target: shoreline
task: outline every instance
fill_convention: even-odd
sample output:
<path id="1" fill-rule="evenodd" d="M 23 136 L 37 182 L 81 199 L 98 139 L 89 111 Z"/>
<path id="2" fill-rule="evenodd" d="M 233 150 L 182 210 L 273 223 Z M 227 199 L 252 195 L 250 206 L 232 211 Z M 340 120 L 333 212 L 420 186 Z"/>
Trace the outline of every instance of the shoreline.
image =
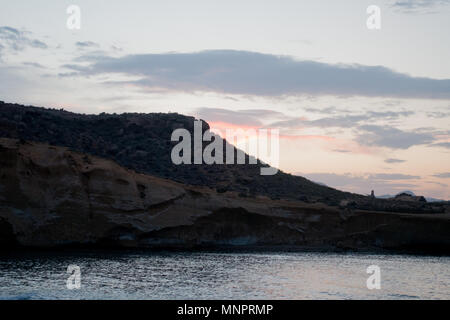
<path id="1" fill-rule="evenodd" d="M 253 246 L 214 246 L 208 245 L 191 247 L 187 246 L 183 247 L 179 246 L 135 247 L 101 246 L 95 245 L 62 245 L 64 246 L 44 247 L 27 247 L 21 246 L 8 249 L 2 248 L 0 251 L 0 257 L 28 254 L 32 255 L 37 254 L 73 255 L 84 254 L 109 254 L 113 253 L 124 254 L 140 254 L 183 253 L 189 254 L 202 253 L 222 253 L 239 254 L 243 253 L 256 254 L 264 253 L 268 254 L 285 253 L 310 253 L 333 254 L 340 254 L 344 255 L 351 254 L 374 255 L 392 255 L 442 257 L 450 257 L 450 252 L 448 248 L 431 250 L 417 249 L 411 249 L 359 248 L 314 247 L 308 246 L 299 246 L 285 245 L 271 246 L 267 245 Z"/>

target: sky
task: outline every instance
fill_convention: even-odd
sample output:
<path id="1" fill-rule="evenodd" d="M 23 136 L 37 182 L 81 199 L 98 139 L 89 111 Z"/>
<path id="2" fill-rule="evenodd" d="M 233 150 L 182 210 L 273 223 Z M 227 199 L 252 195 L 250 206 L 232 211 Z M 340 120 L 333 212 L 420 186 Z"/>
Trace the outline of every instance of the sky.
<path id="1" fill-rule="evenodd" d="M 280 130 L 280 169 L 343 190 L 365 194 L 374 189 L 376 195 L 393 194 L 406 190 L 430 197 L 450 200 L 450 40 L 450 0 L 396 0 L 240 1 L 162 1 L 72 0 L 10 1 L 0 0 L 0 100 L 31 105 L 59 108 L 81 113 L 176 112 L 201 118 L 216 128 L 275 128 Z M 366 12 L 370 4 L 380 7 L 380 29 L 369 29 L 366 22 L 373 12 Z M 73 14 L 66 11 L 72 4 L 80 7 L 80 29 L 69 29 L 66 22 Z"/>

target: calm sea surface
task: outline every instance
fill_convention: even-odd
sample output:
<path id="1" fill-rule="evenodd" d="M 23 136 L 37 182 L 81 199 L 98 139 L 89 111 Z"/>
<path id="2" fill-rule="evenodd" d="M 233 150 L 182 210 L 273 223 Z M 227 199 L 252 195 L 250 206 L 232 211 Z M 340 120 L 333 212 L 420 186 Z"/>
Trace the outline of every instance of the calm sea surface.
<path id="1" fill-rule="evenodd" d="M 0 299 L 450 299 L 450 257 L 398 255 L 314 253 L 230 253 L 204 252 L 197 253 L 169 252 L 151 253 L 133 252 L 80 252 L 75 254 L 53 253 L 42 253 L 7 255 L 0 255 Z M 381 290 L 368 290 L 366 283 L 368 276 L 366 269 L 371 265 L 379 265 L 381 273 Z M 67 269 L 69 265 L 79 265 L 81 289 L 68 290 L 66 283 L 69 276 Z"/>

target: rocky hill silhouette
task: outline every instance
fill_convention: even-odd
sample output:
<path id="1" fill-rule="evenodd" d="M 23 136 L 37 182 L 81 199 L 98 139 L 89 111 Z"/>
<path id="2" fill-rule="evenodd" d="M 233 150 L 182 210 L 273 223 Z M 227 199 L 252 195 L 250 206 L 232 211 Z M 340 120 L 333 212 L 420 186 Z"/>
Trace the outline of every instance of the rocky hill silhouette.
<path id="1" fill-rule="evenodd" d="M 344 202 L 347 207 L 383 211 L 412 212 L 442 212 L 440 208 L 432 207 L 425 203 L 413 203 L 401 204 L 382 199 L 377 199 L 341 191 L 312 182 L 305 178 L 285 173 L 281 171 L 272 176 L 260 176 L 260 168 L 266 165 L 258 161 L 258 164 L 210 165 L 174 165 L 171 160 L 171 151 L 176 142 L 171 142 L 171 133 L 178 128 L 184 128 L 193 132 L 195 118 L 174 113 L 133 113 L 88 115 L 69 112 L 62 109 L 52 109 L 0 102 L 0 137 L 47 143 L 51 145 L 68 147 L 73 150 L 113 160 L 122 166 L 143 173 L 190 185 L 206 186 L 215 189 L 220 193 L 231 191 L 236 192 L 241 197 L 265 196 L 274 199 L 300 200 L 306 202 L 320 202 L 330 205 L 338 206 Z M 209 129 L 209 125 L 203 121 L 203 130 Z"/>
<path id="2" fill-rule="evenodd" d="M 286 198 L 300 200 L 310 199 L 328 201 L 352 197 L 350 194 L 316 184 L 304 178 L 290 175 L 280 171 L 275 176 L 260 176 L 260 169 L 263 164 L 251 165 L 246 164 L 222 165 L 174 165 L 170 157 L 172 148 L 177 143 L 171 141 L 171 133 L 178 128 L 184 128 L 193 133 L 195 118 L 174 113 L 154 113 L 144 114 L 134 113 L 87 115 L 73 113 L 62 110 L 31 107 L 13 104 L 0 103 L 0 136 L 47 143 L 52 145 L 69 147 L 74 150 L 114 160 L 122 166 L 144 173 L 169 179 L 187 184 L 208 186 L 221 192 L 228 191 L 235 191 L 247 196 L 263 195 L 273 198 Z M 204 121 L 204 131 L 210 127 Z"/>

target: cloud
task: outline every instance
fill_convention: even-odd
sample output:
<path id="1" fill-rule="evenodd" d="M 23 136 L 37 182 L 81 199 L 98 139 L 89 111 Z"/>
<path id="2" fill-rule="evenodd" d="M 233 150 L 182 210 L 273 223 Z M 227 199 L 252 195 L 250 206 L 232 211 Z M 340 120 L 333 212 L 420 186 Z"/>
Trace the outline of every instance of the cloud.
<path id="1" fill-rule="evenodd" d="M 433 118 L 438 119 L 450 117 L 450 112 L 444 112 L 438 111 L 436 112 L 428 112 L 427 115 L 429 118 Z"/>
<path id="2" fill-rule="evenodd" d="M 430 13 L 430 10 L 450 4 L 450 0 L 403 0 L 399 1 L 396 1 L 390 6 L 404 13 L 416 13 L 421 12 L 426 13 Z"/>
<path id="3" fill-rule="evenodd" d="M 110 47 L 112 51 L 118 52 L 123 51 L 123 48 L 115 45 L 111 45 L 111 47 Z"/>
<path id="4" fill-rule="evenodd" d="M 262 127 L 273 128 L 277 128 L 281 130 L 283 138 L 288 138 L 303 137 L 304 135 L 299 136 L 297 130 L 307 128 L 319 128 L 324 129 L 338 127 L 336 128 L 354 129 L 354 139 L 360 146 L 377 147 L 385 147 L 393 149 L 407 149 L 412 146 L 432 143 L 436 140 L 435 136 L 436 132 L 433 128 L 424 128 L 413 131 L 404 131 L 389 125 L 375 125 L 366 123 L 372 123 L 376 120 L 380 120 L 384 122 L 415 114 L 410 111 L 402 111 L 396 112 L 392 111 L 384 112 L 380 112 L 372 111 L 361 114 L 339 115 L 321 118 L 313 120 L 309 120 L 304 117 L 296 117 L 288 116 L 280 112 L 267 109 L 239 110 L 235 111 L 219 108 L 198 108 L 195 113 L 196 116 L 205 120 L 217 127 L 223 128 L 229 126 L 247 128 L 257 128 Z M 353 152 L 344 146 L 335 146 L 331 149 L 333 152 L 346 153 Z M 384 161 L 391 164 L 405 162 L 405 160 L 389 158 Z M 333 137 L 326 137 L 330 139 Z"/>
<path id="5" fill-rule="evenodd" d="M 391 120 L 410 115 L 414 113 L 410 111 L 388 112 L 368 112 L 363 114 L 326 117 L 313 120 L 309 120 L 304 117 L 296 117 L 288 116 L 280 112 L 267 109 L 262 109 L 240 110 L 236 111 L 220 108 L 198 108 L 195 113 L 196 116 L 209 122 L 222 125 L 227 124 L 236 126 L 257 128 L 258 127 L 277 128 L 284 132 L 286 136 L 299 136 L 296 133 L 298 129 L 309 128 L 321 128 L 323 129 L 336 127 L 341 128 L 358 128 L 361 123 L 377 120 Z M 351 152 L 344 147 L 335 147 L 334 152 L 338 152 L 342 153 Z M 364 143 L 358 142 L 363 145 Z"/>
<path id="6" fill-rule="evenodd" d="M 409 175 L 394 173 L 396 174 L 373 174 L 368 177 L 375 180 L 403 180 L 416 179 L 420 179 L 420 176 Z"/>
<path id="7" fill-rule="evenodd" d="M 403 163 L 407 161 L 405 160 L 398 159 L 392 158 L 387 158 L 389 159 L 385 159 L 384 162 L 391 164 L 399 163 Z"/>
<path id="8" fill-rule="evenodd" d="M 328 128 L 333 127 L 346 128 L 353 127 L 357 126 L 360 122 L 379 120 L 392 120 L 408 116 L 415 113 L 411 111 L 390 112 L 371 112 L 373 111 L 362 114 L 350 115 L 337 116 L 320 118 L 315 120 L 308 120 L 301 118 L 293 118 L 286 120 L 279 121 L 270 125 L 274 127 L 289 128 L 313 127 Z"/>
<path id="9" fill-rule="evenodd" d="M 321 108 L 317 108 L 309 107 L 304 109 L 305 111 L 313 113 L 326 114 L 346 113 L 348 113 L 348 110 L 342 109 L 340 109 L 334 106 L 329 106 L 331 107 Z"/>
<path id="10" fill-rule="evenodd" d="M 371 190 L 375 190 L 376 194 L 396 193 L 409 188 L 413 189 L 417 187 L 416 184 L 409 182 L 407 183 L 401 181 L 406 179 L 407 181 L 419 179 L 421 177 L 395 173 L 393 174 L 377 174 L 373 173 L 363 174 L 354 174 L 346 173 L 342 174 L 328 173 L 308 173 L 304 174 L 300 173 L 295 173 L 296 175 L 300 175 L 318 183 L 326 184 L 326 185 L 343 190 L 365 194 L 369 194 Z"/>
<path id="11" fill-rule="evenodd" d="M 433 181 L 426 181 L 426 183 L 431 184 L 437 185 L 441 187 L 445 187 L 444 188 L 448 187 L 448 185 L 444 183 Z"/>
<path id="12" fill-rule="evenodd" d="M 7 26 L 2 26 L 0 29 L 0 43 L 1 41 L 0 49 L 0 53 L 8 49 L 15 52 L 23 50 L 30 47 L 33 48 L 46 49 L 48 48 L 47 44 L 41 41 L 36 39 L 30 38 L 30 32 L 23 31 Z"/>
<path id="13" fill-rule="evenodd" d="M 359 133 L 356 139 L 359 143 L 364 145 L 386 147 L 394 149 L 407 149 L 412 146 L 426 144 L 431 142 L 435 139 L 432 134 L 428 132 L 403 131 L 399 129 L 390 126 L 368 125 L 358 126 Z"/>
<path id="14" fill-rule="evenodd" d="M 193 92 L 198 91 L 264 96 L 298 95 L 302 94 L 347 96 L 351 95 L 435 99 L 450 99 L 450 79 L 439 80 L 435 79 L 414 77 L 394 71 L 382 66 L 367 66 L 352 64 L 330 64 L 311 61 L 302 61 L 286 56 L 281 56 L 244 51 L 224 50 L 213 50 L 191 53 L 174 53 L 127 55 L 119 58 L 97 55 L 87 55 L 78 60 L 91 61 L 89 66 L 77 71 L 79 75 L 93 75 L 111 73 L 139 76 L 140 80 L 125 82 L 152 90 L 158 89 Z"/>
<path id="15" fill-rule="evenodd" d="M 262 127 L 264 123 L 260 120 L 266 119 L 287 118 L 283 113 L 266 109 L 253 109 L 233 111 L 231 110 L 219 108 L 205 108 L 198 108 L 195 112 L 197 117 L 201 118 L 209 122 L 218 122 L 229 123 L 235 125 L 249 126 L 258 127 Z"/>
<path id="16" fill-rule="evenodd" d="M 296 117 L 288 116 L 280 112 L 266 109 L 262 109 L 242 110 L 234 111 L 221 108 L 198 108 L 195 112 L 196 116 L 210 122 L 210 124 L 220 128 L 231 127 L 254 128 L 264 127 L 280 129 L 282 133 L 281 137 L 286 138 L 304 138 L 306 135 L 298 135 L 297 130 L 305 128 L 320 128 L 324 129 L 336 127 L 341 128 L 353 128 L 356 132 L 355 140 L 359 145 L 366 146 L 378 146 L 387 147 L 395 149 L 406 149 L 414 145 L 424 144 L 432 142 L 434 139 L 433 135 L 427 131 L 423 132 L 406 132 L 389 126 L 365 125 L 362 123 L 371 123 L 375 120 L 379 120 L 386 121 L 408 116 L 414 113 L 410 111 L 389 112 L 378 112 L 372 111 L 362 114 L 325 117 L 314 120 L 309 120 L 304 117 Z M 347 153 L 352 152 L 346 146 L 334 146 L 332 152 Z M 404 162 L 404 160 L 392 159 L 386 159 L 385 163 L 397 163 Z M 326 137 L 333 140 L 333 137 Z"/>
<path id="17" fill-rule="evenodd" d="M 24 62 L 23 65 L 36 68 L 43 69 L 46 67 L 41 64 L 34 62 Z"/>
<path id="18" fill-rule="evenodd" d="M 446 173 L 441 173 L 435 174 L 432 176 L 439 178 L 450 178 L 450 172 L 444 172 Z"/>
<path id="19" fill-rule="evenodd" d="M 435 143 L 430 146 L 437 147 L 441 147 L 445 148 L 450 149 L 450 142 L 444 142 L 440 143 Z"/>
<path id="20" fill-rule="evenodd" d="M 80 49 L 94 48 L 98 48 L 99 46 L 100 45 L 96 43 L 91 41 L 89 41 L 79 42 L 81 41 L 75 43 L 75 45 Z"/>

